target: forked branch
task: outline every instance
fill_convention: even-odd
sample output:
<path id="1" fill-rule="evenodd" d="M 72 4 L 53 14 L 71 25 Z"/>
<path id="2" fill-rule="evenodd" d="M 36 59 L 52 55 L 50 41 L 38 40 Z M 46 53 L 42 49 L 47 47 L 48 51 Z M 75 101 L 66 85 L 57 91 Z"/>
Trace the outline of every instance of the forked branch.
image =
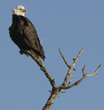
<path id="1" fill-rule="evenodd" d="M 63 87 L 63 86 L 60 88 L 65 89 L 69 89 L 77 85 L 79 85 L 79 83 L 85 79 L 85 78 L 96 75 L 97 74 L 97 70 L 102 66 L 100 65 L 99 65 L 95 72 L 96 73 L 90 74 L 92 75 L 87 75 L 87 73 L 83 75 L 83 77 L 79 80 L 74 83 L 74 84 L 66 86 L 68 87 Z M 71 83 L 73 81 L 71 80 L 69 83 Z M 84 67 L 82 70 L 84 70 L 85 66 Z"/>
<path id="2" fill-rule="evenodd" d="M 68 83 L 67 82 L 71 76 L 71 74 L 74 68 L 75 71 L 74 66 L 77 62 L 79 57 L 80 57 L 81 54 L 84 49 L 83 47 L 75 59 L 73 59 L 74 61 L 71 66 L 70 66 L 66 76 L 62 85 L 63 86 L 64 86 Z M 60 49 L 59 48 L 60 52 L 60 53 L 64 61 L 66 61 L 63 55 L 62 54 Z M 65 62 L 65 64 L 66 64 L 66 63 Z"/>
<path id="3" fill-rule="evenodd" d="M 47 70 L 44 66 L 41 60 L 42 59 L 37 59 L 34 54 L 33 55 L 30 51 L 26 50 L 21 52 L 25 53 L 26 55 L 30 55 L 36 62 L 39 66 L 41 70 L 45 73 L 45 75 L 49 80 L 52 87 L 52 90 L 48 92 L 52 93 L 50 95 L 50 96 L 47 101 L 45 105 L 42 110 L 50 110 L 51 106 L 58 95 L 59 98 L 59 94 L 62 93 L 63 93 L 62 90 L 69 89 L 75 86 L 81 84 L 79 83 L 85 79 L 85 78 L 96 75 L 98 70 L 101 66 L 100 64 L 93 74 L 88 75 L 87 72 L 85 75 L 84 71 L 86 67 L 85 65 L 82 70 L 83 76 L 80 80 L 76 81 L 73 85 L 72 83 L 71 85 L 72 79 L 69 81 L 69 84 L 68 81 L 70 77 L 71 78 L 74 78 L 74 76 L 71 76 L 71 74 L 73 70 L 76 71 L 76 69 L 74 67 L 75 64 L 77 63 L 78 59 L 82 52 L 84 48 L 81 49 L 81 50 L 75 59 L 72 60 L 74 60 L 71 66 L 69 66 L 69 65 L 65 59 L 62 53 L 60 48 L 59 47 L 59 51 L 61 55 L 61 56 L 63 59 L 68 68 L 69 68 L 67 73 L 63 82 L 63 84 L 58 87 L 56 87 L 55 80 L 53 79 L 52 78 L 50 74 L 49 74 Z M 68 84 L 68 86 L 66 86 L 67 82 Z"/>

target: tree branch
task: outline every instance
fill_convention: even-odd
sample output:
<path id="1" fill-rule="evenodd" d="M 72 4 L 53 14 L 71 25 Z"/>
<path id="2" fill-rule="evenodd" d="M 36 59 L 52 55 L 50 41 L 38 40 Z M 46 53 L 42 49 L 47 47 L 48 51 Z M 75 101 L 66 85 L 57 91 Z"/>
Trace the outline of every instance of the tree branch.
<path id="1" fill-rule="evenodd" d="M 84 71 L 86 68 L 86 66 L 84 66 L 84 69 L 83 67 L 82 71 L 84 77 Z"/>
<path id="2" fill-rule="evenodd" d="M 70 81 L 68 86 L 66 87 L 61 86 L 61 89 L 69 89 L 77 85 L 79 85 L 79 83 L 85 79 L 85 78 L 96 75 L 98 70 L 101 66 L 102 65 L 99 65 L 96 70 L 95 73 L 91 74 L 92 75 L 87 75 L 87 73 L 83 75 L 83 76 L 80 80 L 75 82 L 74 84 L 70 85 L 71 81 Z M 84 74 L 84 70 L 86 67 L 85 65 L 83 69 L 82 70 Z"/>
<path id="3" fill-rule="evenodd" d="M 29 55 L 34 59 L 32 60 L 36 60 L 34 61 L 39 65 L 41 70 L 45 73 L 46 77 L 49 79 L 50 83 L 53 88 L 57 88 L 56 87 L 54 79 L 53 80 L 50 74 L 49 74 L 47 70 L 44 66 L 40 58 L 38 60 L 35 55 L 35 53 L 34 55 L 31 51 L 27 50 L 22 50 L 22 54 L 23 53 L 27 55 Z"/>
<path id="4" fill-rule="evenodd" d="M 88 77 L 93 76 L 99 74 L 97 72 L 100 67 L 101 67 L 101 63 L 95 71 L 95 73 L 94 73 L 86 76 Z"/>
<path id="5" fill-rule="evenodd" d="M 59 47 L 59 51 L 61 55 L 61 56 L 63 59 L 68 68 L 72 67 L 70 66 L 69 65 L 65 59 L 62 53 L 60 48 Z M 76 71 L 74 67 L 73 69 L 75 71 Z"/>
<path id="6" fill-rule="evenodd" d="M 69 76 L 70 77 L 73 70 L 74 66 L 77 62 L 79 57 L 84 49 L 85 48 L 82 48 L 78 55 L 74 60 L 73 58 L 74 61 L 70 67 L 65 78 L 63 83 L 62 86 L 65 86 L 66 85 L 68 80 L 69 80 Z"/>
<path id="7" fill-rule="evenodd" d="M 37 61 L 36 62 L 40 67 L 40 69 L 44 72 L 46 76 L 49 80 L 52 87 L 52 91 L 48 91 L 51 93 L 50 96 L 47 101 L 45 105 L 42 110 L 50 110 L 51 106 L 58 95 L 59 98 L 59 94 L 64 92 L 61 91 L 64 89 L 69 89 L 75 86 L 81 84 L 79 83 L 85 79 L 85 78 L 96 75 L 98 70 L 101 66 L 100 64 L 97 69 L 94 71 L 96 72 L 90 75 L 87 75 L 87 72 L 85 75 L 84 71 L 86 67 L 85 65 L 82 70 L 83 76 L 80 80 L 76 81 L 73 85 L 72 83 L 71 85 L 72 79 L 70 81 L 68 85 L 69 86 L 66 86 L 67 82 L 68 82 L 69 78 L 74 78 L 74 76 L 71 76 L 72 71 L 75 70 L 74 65 L 77 63 L 78 59 L 82 52 L 84 48 L 81 49 L 81 50 L 75 59 L 72 60 L 74 60 L 71 66 L 69 66 L 69 65 L 65 59 L 62 53 L 61 52 L 60 48 L 59 47 L 59 51 L 61 55 L 61 56 L 63 59 L 66 65 L 67 65 L 69 69 L 62 85 L 58 87 L 57 88 L 55 82 L 54 78 L 53 80 L 51 76 L 46 69 L 43 64 L 40 58 L 37 59 L 35 55 L 34 54 L 33 55 L 31 51 L 27 50 L 22 50 L 22 52 L 19 52 L 23 54 L 24 52 L 27 56 L 29 55 L 35 60 L 33 61 Z"/>
<path id="8" fill-rule="evenodd" d="M 44 39 L 45 38 L 44 36 L 40 42 L 41 43 Z"/>

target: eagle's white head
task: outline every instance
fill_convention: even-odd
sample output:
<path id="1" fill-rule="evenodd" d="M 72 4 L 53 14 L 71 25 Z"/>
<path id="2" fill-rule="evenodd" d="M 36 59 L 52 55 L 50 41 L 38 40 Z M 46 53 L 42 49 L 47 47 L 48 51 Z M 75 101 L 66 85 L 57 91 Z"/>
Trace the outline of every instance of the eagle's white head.
<path id="1" fill-rule="evenodd" d="M 18 6 L 13 8 L 12 10 L 13 14 L 24 16 L 25 12 L 27 12 L 27 11 L 24 6 L 20 5 Z"/>

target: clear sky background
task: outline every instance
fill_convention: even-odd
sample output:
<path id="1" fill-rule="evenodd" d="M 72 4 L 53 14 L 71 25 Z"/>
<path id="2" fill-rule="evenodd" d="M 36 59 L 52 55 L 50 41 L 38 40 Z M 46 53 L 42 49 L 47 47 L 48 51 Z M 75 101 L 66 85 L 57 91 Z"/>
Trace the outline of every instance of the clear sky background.
<path id="1" fill-rule="evenodd" d="M 8 29 L 12 22 L 12 8 L 22 4 L 27 10 L 27 12 L 25 15 L 34 25 L 37 31 L 40 41 L 44 36 L 45 38 L 41 43 L 44 49 L 46 58 L 44 65 L 47 69 L 50 74 L 55 80 L 57 86 L 61 85 L 67 73 L 68 69 L 60 55 L 58 48 L 60 47 L 63 54 L 70 66 L 74 60 L 71 59 L 75 58 L 81 49 L 84 48 L 84 50 L 79 58 L 78 62 L 75 66 L 76 72 L 73 71 L 72 75 L 75 77 L 72 82 L 73 83 L 78 80 L 82 77 L 82 69 L 86 64 L 86 73 L 88 70 L 88 74 L 94 73 L 99 64 L 102 64 L 101 68 L 98 70 L 98 74 L 95 76 L 87 78 L 84 80 L 77 86 L 66 91 L 66 93 L 60 94 L 60 98 L 56 98 L 53 105 L 52 104 L 51 110 L 99 110 L 97 109 L 103 110 L 104 108 L 104 48 L 104 0 L 26 0 L 2 0 L 0 3 L 0 36 L 1 40 L 0 41 L 0 110 L 41 110 L 45 104 L 50 94 L 47 90 L 51 90 L 51 86 L 48 80 L 44 74 L 40 69 L 37 64 L 33 61 L 31 57 L 27 57 L 26 55 L 19 55 L 19 48 L 12 42 L 10 38 Z"/>

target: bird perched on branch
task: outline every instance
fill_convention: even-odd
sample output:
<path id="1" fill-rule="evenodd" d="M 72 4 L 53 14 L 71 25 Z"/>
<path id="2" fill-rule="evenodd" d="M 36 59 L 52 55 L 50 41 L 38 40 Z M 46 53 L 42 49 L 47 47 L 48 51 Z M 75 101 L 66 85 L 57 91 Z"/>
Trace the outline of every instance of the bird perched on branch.
<path id="1" fill-rule="evenodd" d="M 20 49 L 20 52 L 21 54 L 25 52 L 24 51 L 28 50 L 33 54 L 34 54 L 37 59 L 42 58 L 44 60 L 45 58 L 44 51 L 39 39 L 35 28 L 29 19 L 25 17 L 26 16 L 24 15 L 26 11 L 27 13 L 27 11 L 24 6 L 18 5 L 20 6 L 18 6 L 14 8 L 13 8 L 12 12 L 13 10 L 12 20 L 12 24 L 9 28 L 9 33 L 12 40 Z"/>

